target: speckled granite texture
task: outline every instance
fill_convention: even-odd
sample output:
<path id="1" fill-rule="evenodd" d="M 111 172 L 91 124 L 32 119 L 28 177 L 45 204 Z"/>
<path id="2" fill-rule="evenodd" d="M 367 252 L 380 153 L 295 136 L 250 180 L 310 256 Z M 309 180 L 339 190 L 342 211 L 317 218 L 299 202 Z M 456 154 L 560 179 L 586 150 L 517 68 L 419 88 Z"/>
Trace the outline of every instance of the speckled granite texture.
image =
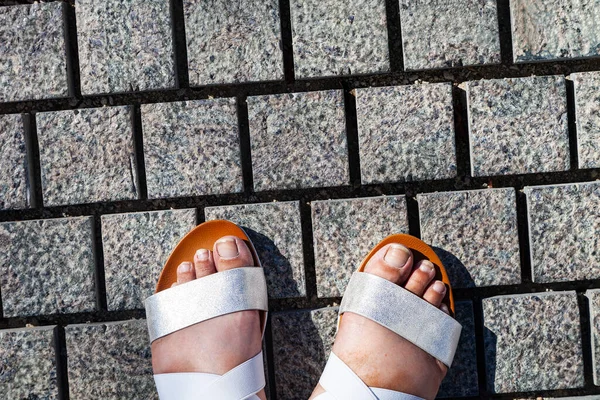
<path id="1" fill-rule="evenodd" d="M 390 71 L 385 0 L 356 0 L 352 1 L 336 0 L 290 0 L 295 72 L 296 78 L 305 78 L 325 76 L 374 73 Z"/>
<path id="2" fill-rule="evenodd" d="M 0 224 L 0 287 L 4 316 L 8 317 L 93 311 L 96 305 L 95 284 L 94 277 L 95 273 L 92 232 L 93 228 L 91 217 L 80 217 L 18 222 L 6 222 Z"/>
<path id="3" fill-rule="evenodd" d="M 473 81 L 467 83 L 467 88 L 472 172 L 474 176 L 534 173 L 569 170 L 570 164 L 565 78 L 561 76 L 543 76 L 522 78 Z"/>
<path id="4" fill-rule="evenodd" d="M 506 189 L 488 189 L 472 191 L 443 192 L 418 195 L 421 230 L 421 238 L 434 248 L 446 268 L 453 286 L 457 288 L 517 284 L 521 282 L 520 256 L 517 225 L 516 196 L 513 188 Z"/>
<path id="5" fill-rule="evenodd" d="M 99 324 L 92 324 L 70 325 L 65 328 L 67 350 L 68 372 L 70 399 L 104 399 L 109 400 L 132 399 L 158 399 L 154 383 L 151 362 L 151 356 L 146 320 L 131 320 L 129 321 Z"/>
<path id="6" fill-rule="evenodd" d="M 0 8 L 0 102 L 8 102 L 25 100 L 64 97 L 68 97 L 67 66 L 63 17 L 65 3 L 60 2 L 13 6 L 4 6 Z"/>
<path id="7" fill-rule="evenodd" d="M 279 189 L 286 189 L 348 185 L 349 179 L 343 93 L 339 90 L 248 97 L 248 110 L 249 116 L 254 187 L 256 191 Z"/>
<path id="8" fill-rule="evenodd" d="M 580 168 L 600 168 L 600 72 L 585 72 L 570 75 L 575 87 L 575 103 L 577 128 L 578 162 Z"/>
<path id="9" fill-rule="evenodd" d="M 312 201 L 312 210 L 313 234 L 317 287 L 318 297 L 337 297 L 342 296 L 353 272 L 357 270 L 360 263 L 372 248 L 381 240 L 393 233 L 408 233 L 407 211 L 405 198 L 401 196 L 379 197 L 344 200 Z"/>
<path id="10" fill-rule="evenodd" d="M 595 385 L 600 385 L 600 289 L 592 289 L 594 290 L 589 290 L 584 294 L 588 297 L 590 314 L 590 327 L 592 346 L 592 357 L 594 380 Z"/>
<path id="11" fill-rule="evenodd" d="M 47 326 L 38 328 L 24 328 L 9 330 L 0 330 L 0 396 L 4 399 L 58 399 L 57 372 L 56 359 L 54 345 L 54 326 Z"/>
<path id="12" fill-rule="evenodd" d="M 503 393 L 520 391 L 547 390 L 583 387 L 584 383 L 580 325 L 580 319 L 576 292 L 549 292 L 533 294 L 501 296 L 483 299 L 485 354 L 488 389 L 494 393 Z"/>
<path id="13" fill-rule="evenodd" d="M 600 261 L 598 257 L 600 250 L 600 188 L 600 183 L 587 183 L 550 186 L 526 187 L 529 228 L 533 281 L 538 282 L 570 281 L 600 278 Z"/>
<path id="14" fill-rule="evenodd" d="M 0 115 L 0 210 L 5 209 L 19 209 L 29 207 L 29 193 L 28 170 L 26 148 L 25 134 L 22 115 L 14 114 L 12 115 Z"/>
<path id="15" fill-rule="evenodd" d="M 337 316 L 338 308 L 324 308 L 322 309 L 274 313 L 271 317 L 271 322 L 274 352 L 273 351 L 274 362 L 277 367 L 275 371 L 275 384 L 278 398 L 289 400 L 304 400 L 309 398 L 323 370 L 330 352 L 336 332 Z"/>
<path id="16" fill-rule="evenodd" d="M 253 242 L 265 271 L 270 298 L 283 298 L 304 297 L 306 294 L 303 249 L 299 202 L 270 202 L 272 203 L 252 204 L 233 206 L 209 207 L 205 209 L 206 220 L 227 219 L 243 227 Z"/>
<path id="17" fill-rule="evenodd" d="M 451 368 L 443 381 L 438 394 L 437 398 L 457 397 L 476 396 L 479 394 L 478 385 L 477 360 L 475 337 L 475 327 L 473 309 L 473 304 L 469 301 L 460 301 L 455 304 L 456 313 L 455 317 L 462 326 L 462 331 L 456 354 Z"/>
<path id="18" fill-rule="evenodd" d="M 102 215 L 101 220 L 107 303 L 110 310 L 142 309 L 144 300 L 154 293 L 155 286 L 163 266 L 175 246 L 196 224 L 196 209 L 185 209 L 183 210 L 173 210 L 124 214 Z"/>
<path id="19" fill-rule="evenodd" d="M 107 0 L 100 2 L 93 0 L 75 0 L 81 85 L 82 94 L 95 94 L 171 88 L 175 87 L 175 68 L 169 0 Z"/>
<path id="20" fill-rule="evenodd" d="M 159 198 L 204 195 L 222 193 L 239 192 L 243 190 L 238 123 L 235 98 L 228 99 L 206 100 L 141 105 L 144 136 L 144 155 L 148 193 L 149 198 Z"/>
<path id="21" fill-rule="evenodd" d="M 510 0 L 513 52 L 514 62 L 542 61 L 563 58 L 595 57 L 600 55 L 600 0 L 579 0 L 575 1 L 563 0 Z"/>
<path id="22" fill-rule="evenodd" d="M 405 69 L 413 70 L 500 63 L 500 45 L 498 28 L 497 5 L 495 0 L 400 0 L 400 12 Z"/>
<path id="23" fill-rule="evenodd" d="M 213 0 L 183 0 L 184 8 L 189 73 L 190 83 L 195 86 L 212 84 L 237 82 L 282 80 L 284 76 L 283 71 L 283 54 L 281 50 L 281 40 L 279 6 L 278 0 L 247 0 L 243 1 Z"/>
<path id="24" fill-rule="evenodd" d="M 135 162 L 130 106 L 123 106 L 40 113 L 36 114 L 44 205 L 47 206 L 133 199 L 137 198 L 137 170 Z"/>
<path id="25" fill-rule="evenodd" d="M 456 175 L 456 163 L 454 133 L 454 122 L 452 96 L 452 85 L 448 83 L 436 84 L 410 85 L 405 86 L 356 89 L 356 97 L 362 184 L 387 182 L 450 178 Z"/>

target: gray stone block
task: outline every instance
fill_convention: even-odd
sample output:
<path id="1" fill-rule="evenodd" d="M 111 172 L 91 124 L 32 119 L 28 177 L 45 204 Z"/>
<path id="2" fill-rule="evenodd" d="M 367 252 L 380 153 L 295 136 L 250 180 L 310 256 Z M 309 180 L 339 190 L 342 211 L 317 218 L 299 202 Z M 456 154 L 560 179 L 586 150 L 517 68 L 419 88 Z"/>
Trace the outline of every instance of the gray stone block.
<path id="1" fill-rule="evenodd" d="M 0 209 L 20 209 L 29 207 L 29 197 L 30 189 L 28 179 L 28 170 L 26 148 L 26 143 L 23 119 L 21 115 L 16 114 L 12 115 L 0 115 L 0 171 L 3 171 L 0 175 Z"/>
<path id="2" fill-rule="evenodd" d="M 146 298 L 153 294 L 160 273 L 168 257 L 176 245 L 196 224 L 196 210 L 192 209 L 105 215 L 101 216 L 102 226 L 102 236 L 107 302 L 109 310 L 141 309 Z"/>
<path id="3" fill-rule="evenodd" d="M 158 399 L 154 383 L 151 362 L 151 354 L 145 319 L 128 321 L 91 324 L 70 325 L 65 327 L 68 367 L 68 373 L 70 400 L 84 399 L 118 400 L 123 399 Z"/>
<path id="4" fill-rule="evenodd" d="M 374 73 L 390 71 L 385 0 L 355 0 L 350 2 L 342 0 L 290 0 L 295 71 L 296 78 L 305 78 L 325 76 Z"/>
<path id="5" fill-rule="evenodd" d="M 0 330 L 0 392 L 3 399 L 58 399 L 57 372 L 54 332 L 55 326 L 48 326 L 36 328 L 24 328 L 8 330 Z"/>
<path id="6" fill-rule="evenodd" d="M 273 340 L 273 358 L 275 369 L 275 385 L 278 398 L 289 400 L 301 400 L 308 399 L 317 383 L 325 365 L 331 349 L 336 332 L 337 316 L 337 308 L 325 308 L 314 310 L 272 313 L 271 321 Z"/>
<path id="7" fill-rule="evenodd" d="M 454 122 L 451 84 L 444 83 L 360 89 L 356 89 L 356 98 L 362 183 L 369 184 L 373 183 L 451 178 L 456 175 L 456 155 L 454 136 Z"/>
<path id="8" fill-rule="evenodd" d="M 278 189 L 286 189 L 349 185 L 349 178 L 344 103 L 342 91 L 338 90 L 272 95 L 267 96 L 249 97 L 248 102 L 254 188 L 258 191 Z"/>
<path id="9" fill-rule="evenodd" d="M 9 317 L 61 313 L 69 313 L 93 311 L 96 305 L 95 286 L 95 270 L 93 248 L 93 226 L 91 217 L 80 217 L 16 222 L 0 223 L 0 287 L 4 316 Z"/>
<path id="10" fill-rule="evenodd" d="M 585 72 L 571 75 L 575 89 L 575 104 L 577 128 L 578 162 L 580 168 L 596 168 L 600 167 L 600 72 Z"/>
<path id="11" fill-rule="evenodd" d="M 467 83 L 472 173 L 476 176 L 536 173 L 569 170 L 570 163 L 565 79 L 561 76 L 536 77 L 472 81 Z"/>
<path id="12" fill-rule="evenodd" d="M 550 292 L 531 294 L 501 296 L 483 299 L 485 355 L 488 389 L 494 393 L 536 391 L 584 387 L 583 358 L 581 343 L 580 319 L 577 301 L 577 293 L 573 292 Z"/>
<path id="13" fill-rule="evenodd" d="M 473 304 L 469 301 L 461 301 L 455 303 L 455 317 L 463 328 L 455 357 L 453 363 L 441 385 L 437 397 L 440 398 L 455 397 L 478 396 L 479 393 L 478 384 L 477 361 Z"/>
<path id="14" fill-rule="evenodd" d="M 239 82 L 280 80 L 284 79 L 280 25 L 279 4 L 277 0 L 248 0 L 241 2 L 222 0 L 184 0 L 184 9 L 190 84 L 195 86 L 213 84 Z"/>
<path id="15" fill-rule="evenodd" d="M 453 286 L 458 288 L 516 284 L 521 283 L 520 256 L 517 225 L 516 196 L 513 188 L 506 189 L 488 189 L 472 191 L 444 192 L 418 195 L 421 230 L 421 238 L 434 248 L 446 268 Z"/>
<path id="16" fill-rule="evenodd" d="M 170 7 L 169 2 L 164 0 L 107 0 L 100 2 L 93 0 L 77 0 L 75 4 L 82 95 L 175 88 L 175 69 Z"/>
<path id="17" fill-rule="evenodd" d="M 593 375 L 594 383 L 596 386 L 600 386 L 600 289 L 593 289 L 588 291 L 584 294 L 588 297 L 589 302 L 590 320 L 590 327 L 592 346 L 592 353 Z"/>
<path id="18" fill-rule="evenodd" d="M 269 203 L 214 207 L 205 208 L 206 220 L 223 219 L 230 220 L 244 228 L 254 245 L 265 271 L 270 298 L 283 298 L 304 297 L 306 294 L 303 249 L 302 232 L 299 206 L 299 202 L 273 202 Z"/>
<path id="19" fill-rule="evenodd" d="M 501 63 L 498 26 L 497 5 L 495 0 L 454 0 L 450 1 L 428 0 L 400 0 L 400 13 L 405 69 L 412 70 Z"/>
<path id="20" fill-rule="evenodd" d="M 50 206 L 107 201 L 137 199 L 137 171 L 134 150 L 131 112 L 128 106 L 39 113 L 36 117 L 37 123 L 44 205 Z"/>
<path id="21" fill-rule="evenodd" d="M 566 0 L 510 0 L 513 52 L 514 62 L 542 61 L 563 58 L 595 57 L 600 55 L 600 20 L 598 16 L 600 12 L 600 1 L 593 0 L 570 1 Z"/>
<path id="22" fill-rule="evenodd" d="M 600 236 L 598 235 L 600 223 L 600 183 L 592 182 L 551 186 L 525 187 L 527 200 L 533 281 L 543 283 L 561 281 L 571 281 L 600 278 L 600 262 L 598 256 L 600 249 Z"/>
<path id="23" fill-rule="evenodd" d="M 149 198 L 159 198 L 216 194 L 239 192 L 243 190 L 238 121 L 236 113 L 236 101 L 232 98 L 226 99 L 192 101 L 169 103 L 149 104 L 141 106 L 144 140 L 144 155 L 148 193 Z"/>
<path id="24" fill-rule="evenodd" d="M 0 102 L 6 102 L 52 98 L 67 97 L 69 93 L 68 89 L 65 32 L 63 16 L 66 4 L 61 1 L 51 3 L 38 3 L 29 5 L 9 6 L 0 7 Z"/>
<path id="25" fill-rule="evenodd" d="M 343 295 L 347 284 L 352 274 L 357 270 L 360 263 L 377 243 L 389 235 L 396 233 L 408 233 L 407 211 L 405 198 L 401 196 L 379 197 L 344 200 L 312 201 L 312 213 L 317 291 L 319 297 L 338 297 Z"/>

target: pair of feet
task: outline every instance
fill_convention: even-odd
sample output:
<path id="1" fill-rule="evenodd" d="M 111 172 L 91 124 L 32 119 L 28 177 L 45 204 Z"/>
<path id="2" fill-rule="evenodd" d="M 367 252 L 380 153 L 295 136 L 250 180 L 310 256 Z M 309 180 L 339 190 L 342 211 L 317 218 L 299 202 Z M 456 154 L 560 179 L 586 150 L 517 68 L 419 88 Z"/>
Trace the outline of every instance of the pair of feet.
<path id="1" fill-rule="evenodd" d="M 339 328 L 332 351 L 354 371 L 369 386 L 383 388 L 411 394 L 427 399 L 435 398 L 441 382 L 447 371 L 447 367 L 424 351 L 389 330 L 374 322 L 356 314 L 346 313 Z M 152 361 L 155 374 L 182 372 L 202 372 L 222 375 L 259 353 L 262 348 L 262 337 L 259 311 L 243 311 L 222 316 L 197 324 L 154 341 L 152 345 Z M 398 284 L 448 313 L 448 307 L 442 303 L 446 293 L 446 286 L 435 279 L 434 265 L 428 261 L 413 262 L 413 256 L 409 249 L 399 244 L 392 244 L 383 247 L 370 259 L 364 271 Z M 233 236 L 227 236 L 218 240 L 213 249 L 198 249 L 192 261 L 178 265 L 176 286 L 217 272 L 254 265 L 251 252 L 243 241 Z M 310 399 L 324 392 L 318 384 Z M 266 399 L 264 391 L 257 395 L 262 399 Z"/>

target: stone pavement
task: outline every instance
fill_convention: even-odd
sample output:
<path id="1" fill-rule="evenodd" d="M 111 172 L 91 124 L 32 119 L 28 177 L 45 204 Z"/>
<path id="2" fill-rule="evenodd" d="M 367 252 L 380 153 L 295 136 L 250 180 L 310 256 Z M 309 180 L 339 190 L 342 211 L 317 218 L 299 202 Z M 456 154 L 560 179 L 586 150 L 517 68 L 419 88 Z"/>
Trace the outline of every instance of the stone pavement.
<path id="1" fill-rule="evenodd" d="M 265 342 L 270 400 L 306 399 L 319 376 L 334 339 L 337 307 L 352 272 L 371 246 L 392 232 L 411 232 L 433 245 L 447 266 L 457 297 L 457 319 L 465 326 L 455 362 L 439 393 L 440 398 L 526 399 L 533 398 L 600 399 L 600 181 L 600 0 L 73 0 L 36 3 L 26 0 L 0 0 L 0 399 L 155 399 L 143 305 L 171 248 L 192 226 L 209 219 L 228 218 L 247 228 L 264 262 L 272 311 Z"/>

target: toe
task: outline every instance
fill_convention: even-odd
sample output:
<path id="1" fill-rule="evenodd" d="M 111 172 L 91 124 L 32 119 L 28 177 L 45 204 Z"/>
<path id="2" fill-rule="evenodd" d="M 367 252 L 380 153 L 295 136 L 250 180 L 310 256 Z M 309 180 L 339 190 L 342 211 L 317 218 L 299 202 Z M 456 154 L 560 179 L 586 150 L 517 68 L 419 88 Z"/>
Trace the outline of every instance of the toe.
<path id="1" fill-rule="evenodd" d="M 194 260 L 195 274 L 196 278 L 200 278 L 217 272 L 215 266 L 213 257 L 210 251 L 206 249 L 200 249 L 195 252 Z"/>
<path id="2" fill-rule="evenodd" d="M 435 272 L 434 265 L 430 261 L 426 260 L 422 260 L 415 265 L 415 268 L 410 276 L 406 282 L 405 288 L 413 293 L 418 296 L 422 296 L 432 280 L 435 276 Z"/>
<path id="3" fill-rule="evenodd" d="M 442 281 L 436 280 L 426 288 L 423 298 L 434 306 L 439 307 L 443 300 L 446 293 L 446 286 Z"/>
<path id="4" fill-rule="evenodd" d="M 441 304 L 440 309 L 447 314 L 450 315 L 450 311 L 447 305 L 445 304 Z"/>
<path id="5" fill-rule="evenodd" d="M 406 247 L 396 243 L 392 243 L 383 247 L 372 256 L 365 267 L 364 271 L 373 274 L 390 281 L 399 284 L 403 283 L 408 276 L 412 268 L 412 263 L 413 259 L 411 251 Z"/>
<path id="6" fill-rule="evenodd" d="M 250 250 L 244 241 L 234 236 L 227 236 L 218 240 L 215 244 L 213 254 L 215 264 L 217 271 L 222 271 L 235 268 L 251 266 L 255 264 Z"/>
<path id="7" fill-rule="evenodd" d="M 193 266 L 191 262 L 183 262 L 178 266 L 177 271 L 177 284 L 182 284 L 191 281 L 191 280 L 195 279 L 195 274 Z"/>

